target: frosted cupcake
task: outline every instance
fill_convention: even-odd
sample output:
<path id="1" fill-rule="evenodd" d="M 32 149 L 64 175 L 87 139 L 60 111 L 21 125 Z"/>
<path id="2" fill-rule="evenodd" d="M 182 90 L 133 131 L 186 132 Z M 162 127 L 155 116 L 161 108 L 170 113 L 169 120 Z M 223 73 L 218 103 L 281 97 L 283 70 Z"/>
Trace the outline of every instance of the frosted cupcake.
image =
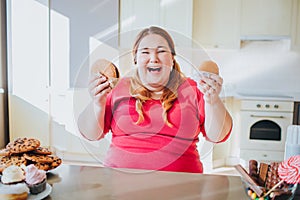
<path id="1" fill-rule="evenodd" d="M 29 188 L 31 194 L 37 194 L 43 192 L 46 188 L 46 172 L 43 170 L 39 170 L 35 165 L 31 164 L 27 166 L 26 165 L 25 174 L 25 181 L 27 185 Z"/>
<path id="2" fill-rule="evenodd" d="M 29 191 L 28 187 L 27 186 L 24 182 L 25 179 L 24 172 L 20 167 L 13 165 L 11 165 L 3 170 L 1 179 L 0 190 L 0 199 L 12 199 L 10 200 L 16 199 L 20 200 L 27 199 Z"/>
<path id="3" fill-rule="evenodd" d="M 12 184 L 21 182 L 25 180 L 25 177 L 24 172 L 21 167 L 15 165 L 11 165 L 3 170 L 2 174 L 1 181 L 3 184 Z"/>

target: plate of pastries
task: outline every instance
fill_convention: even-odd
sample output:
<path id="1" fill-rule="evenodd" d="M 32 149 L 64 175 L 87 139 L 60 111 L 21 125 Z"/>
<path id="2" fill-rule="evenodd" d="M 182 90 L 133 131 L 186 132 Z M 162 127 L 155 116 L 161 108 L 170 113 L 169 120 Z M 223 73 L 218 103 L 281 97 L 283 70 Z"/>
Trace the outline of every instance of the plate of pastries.
<path id="1" fill-rule="evenodd" d="M 12 165 L 20 166 L 24 165 L 27 166 L 31 164 L 35 165 L 38 169 L 42 170 L 47 171 L 54 169 L 61 165 L 62 159 L 57 156 L 53 154 L 53 152 L 49 150 L 49 148 L 41 146 L 41 142 L 36 138 L 20 137 L 8 143 L 5 148 L 0 150 L 0 175 L 4 169 Z"/>

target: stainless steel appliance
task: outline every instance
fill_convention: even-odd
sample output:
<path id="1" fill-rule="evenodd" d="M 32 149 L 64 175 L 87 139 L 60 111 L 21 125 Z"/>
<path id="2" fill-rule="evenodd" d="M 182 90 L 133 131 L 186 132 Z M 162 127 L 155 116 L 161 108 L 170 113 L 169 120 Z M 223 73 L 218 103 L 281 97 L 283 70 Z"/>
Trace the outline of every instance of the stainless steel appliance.
<path id="1" fill-rule="evenodd" d="M 293 102 L 291 98 L 277 98 L 265 97 L 255 98 L 241 99 L 240 104 L 239 118 L 240 122 L 239 128 L 240 138 L 240 158 L 247 162 L 251 159 L 255 159 L 261 161 L 281 161 L 284 159 L 284 155 L 287 127 L 292 124 L 293 116 Z"/>

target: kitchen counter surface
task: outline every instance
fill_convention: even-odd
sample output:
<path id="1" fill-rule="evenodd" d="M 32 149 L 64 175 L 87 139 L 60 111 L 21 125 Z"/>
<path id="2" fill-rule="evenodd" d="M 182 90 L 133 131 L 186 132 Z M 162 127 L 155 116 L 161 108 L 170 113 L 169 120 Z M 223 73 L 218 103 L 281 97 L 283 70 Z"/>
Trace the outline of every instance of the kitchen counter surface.
<path id="1" fill-rule="evenodd" d="M 191 200 L 196 199 L 231 200 L 233 199 L 248 200 L 239 176 L 210 175 L 206 174 L 183 173 L 155 171 L 133 170 L 124 170 L 99 167 L 67 165 L 62 165 L 57 168 L 47 173 L 48 182 L 52 187 L 52 192 L 46 199 L 60 200 L 79 199 L 97 199 L 108 200 L 112 199 L 116 200 L 120 199 L 125 200 L 147 200 L 162 199 L 166 200 L 173 199 L 187 199 Z"/>
<path id="2" fill-rule="evenodd" d="M 245 92 L 239 93 L 241 92 L 226 92 L 228 93 L 222 92 L 219 96 L 223 99 L 228 98 L 232 98 L 242 100 L 260 100 L 279 101 L 290 101 L 288 102 L 300 101 L 300 93 L 281 93 L 283 94 L 275 93 L 273 94 L 269 92 L 264 92 L 266 93 L 260 92 L 254 93 L 248 92 L 250 93 Z"/>

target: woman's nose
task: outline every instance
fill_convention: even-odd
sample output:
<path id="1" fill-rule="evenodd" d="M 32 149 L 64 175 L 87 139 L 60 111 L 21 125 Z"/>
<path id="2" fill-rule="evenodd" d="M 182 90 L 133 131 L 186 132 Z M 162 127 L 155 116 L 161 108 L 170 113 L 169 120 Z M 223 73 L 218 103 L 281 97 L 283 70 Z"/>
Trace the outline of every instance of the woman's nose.
<path id="1" fill-rule="evenodd" d="M 156 53 L 151 53 L 150 56 L 150 63 L 157 63 L 158 61 L 158 57 Z"/>

